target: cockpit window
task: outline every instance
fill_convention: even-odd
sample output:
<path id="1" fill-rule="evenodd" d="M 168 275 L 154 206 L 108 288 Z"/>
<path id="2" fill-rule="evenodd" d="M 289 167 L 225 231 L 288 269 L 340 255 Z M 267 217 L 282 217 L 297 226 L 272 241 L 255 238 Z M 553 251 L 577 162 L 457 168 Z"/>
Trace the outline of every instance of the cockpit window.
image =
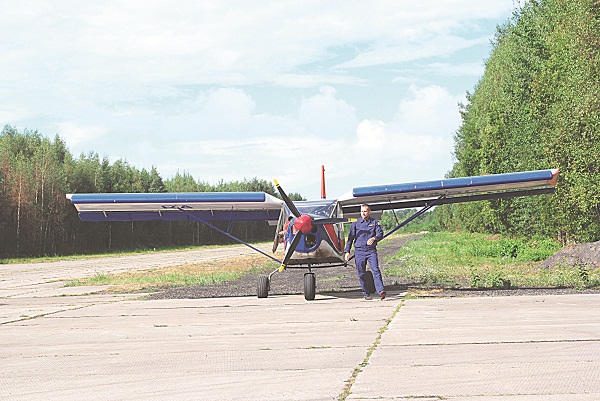
<path id="1" fill-rule="evenodd" d="M 305 214 L 316 216 L 325 217 L 333 217 L 332 215 L 335 209 L 336 201 L 326 200 L 322 200 L 318 201 L 310 201 L 294 202 L 300 213 Z"/>

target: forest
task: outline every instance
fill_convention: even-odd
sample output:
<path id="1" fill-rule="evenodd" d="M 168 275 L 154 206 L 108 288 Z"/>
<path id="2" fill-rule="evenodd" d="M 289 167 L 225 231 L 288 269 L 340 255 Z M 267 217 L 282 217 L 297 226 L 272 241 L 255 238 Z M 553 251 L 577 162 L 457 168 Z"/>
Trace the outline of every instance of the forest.
<path id="1" fill-rule="evenodd" d="M 196 192 L 215 191 L 220 192 L 263 191 L 275 196 L 279 196 L 273 184 L 264 180 L 254 179 L 225 183 L 209 184 L 195 179 L 188 173 L 178 173 L 170 179 L 163 180 L 155 168 L 139 170 L 122 159 L 112 163 L 105 157 L 101 159 L 96 153 L 82 154 L 77 158 L 73 157 L 64 141 L 58 135 L 52 140 L 35 131 L 18 132 L 14 127 L 5 126 L 0 135 L 0 258 L 4 258 L 95 253 L 127 249 L 231 243 L 230 239 L 198 223 L 178 222 L 149 222 L 81 223 L 74 208 L 66 199 L 66 193 L 105 192 Z M 265 222 L 250 222 L 235 224 L 229 232 L 245 240 L 270 240 L 273 236 L 273 229 Z M 303 199 L 296 193 L 290 193 L 290 198 L 297 200 Z"/>
<path id="2" fill-rule="evenodd" d="M 427 214 L 426 229 L 451 230 L 556 238 L 564 244 L 600 240 L 600 0 L 540 0 L 529 1 L 515 11 L 511 19 L 497 29 L 483 75 L 473 90 L 467 93 L 467 101 L 459 106 L 462 122 L 454 137 L 454 165 L 446 176 L 455 177 L 554 168 L 561 170 L 555 195 L 448 205 Z M 207 184 L 184 172 L 164 181 L 155 167 L 140 170 L 122 159 L 113 163 L 93 152 L 74 157 L 58 134 L 52 140 L 36 130 L 19 131 L 7 124 L 0 134 L 0 259 L 6 258 L 102 252 L 123 249 L 225 243 L 232 241 L 199 224 L 177 222 L 93 223 L 81 224 L 74 209 L 65 198 L 66 193 L 89 192 L 263 191 L 278 196 L 272 183 L 257 178 L 229 183 Z M 234 226 L 231 233 L 247 240 L 271 240 L 274 230 L 265 223 L 246 223 Z M 301 199 L 301 194 L 290 194 L 293 199 Z M 384 219 L 388 225 L 393 217 L 386 215 Z"/>

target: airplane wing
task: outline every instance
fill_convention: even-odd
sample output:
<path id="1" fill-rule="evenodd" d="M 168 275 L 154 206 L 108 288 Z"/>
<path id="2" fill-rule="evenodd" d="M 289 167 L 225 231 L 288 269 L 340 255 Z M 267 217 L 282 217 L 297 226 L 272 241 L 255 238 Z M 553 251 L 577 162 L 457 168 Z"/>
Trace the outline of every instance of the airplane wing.
<path id="1" fill-rule="evenodd" d="M 545 194 L 554 192 L 559 169 L 543 170 L 489 175 L 466 177 L 398 184 L 358 187 L 338 199 L 338 204 L 342 207 L 343 218 L 360 216 L 360 205 L 368 204 L 373 212 L 394 209 L 412 208 L 426 206 L 436 200 L 436 205 L 494 199 Z M 439 196 L 445 197 L 438 200 Z"/>
<path id="2" fill-rule="evenodd" d="M 155 221 L 170 220 L 193 221 L 197 218 L 207 221 L 252 221 L 263 220 L 274 224 L 278 221 L 284 201 L 263 192 L 200 192 L 198 193 L 117 193 L 71 194 L 66 196 L 76 208 L 82 221 Z M 546 194 L 554 192 L 559 169 L 555 169 L 466 177 L 398 184 L 358 187 L 338 199 L 338 205 L 342 208 L 342 218 L 356 217 L 360 215 L 360 205 L 367 203 L 375 213 L 385 210 L 420 207 L 428 205 L 435 201 L 437 205 L 453 203 Z"/>
<path id="3" fill-rule="evenodd" d="M 278 221 L 283 201 L 263 192 L 199 192 L 197 193 L 108 193 L 68 194 L 67 199 L 75 206 L 82 221 L 161 221 L 166 220 L 195 221 L 194 217 L 207 221 Z"/>

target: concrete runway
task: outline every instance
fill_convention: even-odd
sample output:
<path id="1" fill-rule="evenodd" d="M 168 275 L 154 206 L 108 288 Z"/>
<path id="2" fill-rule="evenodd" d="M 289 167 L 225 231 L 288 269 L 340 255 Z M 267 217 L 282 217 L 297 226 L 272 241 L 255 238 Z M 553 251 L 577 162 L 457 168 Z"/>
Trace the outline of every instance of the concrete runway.
<path id="1" fill-rule="evenodd" d="M 545 401 L 600 400 L 600 295 L 566 295 L 436 299 L 404 299 L 404 293 L 393 293 L 384 301 L 364 301 L 359 294 L 318 295 L 314 302 L 306 302 L 301 295 L 184 300 L 143 300 L 137 295 L 98 295 L 102 287 L 63 288 L 63 280 L 101 272 L 150 268 L 162 264 L 191 262 L 215 252 L 199 254 L 190 252 L 37 264 L 0 265 L 0 400 L 378 400 Z M 246 252 L 245 248 L 230 247 L 233 256 Z"/>

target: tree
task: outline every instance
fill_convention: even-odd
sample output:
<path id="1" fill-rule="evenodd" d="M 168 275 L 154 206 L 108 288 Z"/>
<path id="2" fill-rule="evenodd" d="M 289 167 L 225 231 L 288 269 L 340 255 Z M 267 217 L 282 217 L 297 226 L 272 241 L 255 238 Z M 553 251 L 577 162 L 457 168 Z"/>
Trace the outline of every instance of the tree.
<path id="1" fill-rule="evenodd" d="M 600 153 L 600 25 L 600 3 L 587 0 L 542 0 L 529 2 L 514 14 L 513 19 L 498 29 L 492 53 L 486 64 L 485 73 L 472 94 L 468 94 L 468 104 L 461 106 L 462 124 L 455 136 L 455 164 L 450 176 L 473 175 L 558 167 L 562 170 L 556 195 L 446 206 L 453 210 L 445 216 L 456 220 L 458 225 L 471 230 L 512 233 L 557 235 L 564 240 L 588 241 L 600 239 L 600 171 L 598 164 Z"/>

